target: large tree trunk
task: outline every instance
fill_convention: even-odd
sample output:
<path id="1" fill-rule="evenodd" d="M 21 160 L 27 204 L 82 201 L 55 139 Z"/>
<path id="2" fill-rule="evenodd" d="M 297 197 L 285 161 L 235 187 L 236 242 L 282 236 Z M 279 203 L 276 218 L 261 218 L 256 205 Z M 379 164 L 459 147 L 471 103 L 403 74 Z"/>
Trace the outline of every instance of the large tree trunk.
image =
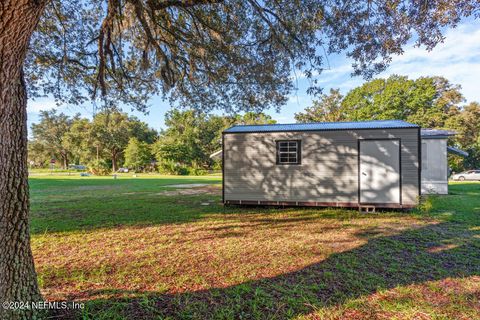
<path id="1" fill-rule="evenodd" d="M 69 162 L 68 159 L 68 155 L 66 154 L 62 154 L 63 162 L 63 169 L 66 170 L 68 169 Z"/>
<path id="2" fill-rule="evenodd" d="M 40 301 L 41 297 L 38 286 L 30 244 L 28 217 L 29 213 L 29 198 L 27 162 L 27 137 L 26 114 L 27 99 L 22 70 L 29 40 L 37 24 L 46 2 L 41 0 L 1 0 L 0 5 L 0 303 L 0 319 L 27 319 L 39 314 L 35 311 L 5 309 L 2 302 L 25 302 Z"/>
<path id="3" fill-rule="evenodd" d="M 114 150 L 112 153 L 112 172 L 114 173 L 118 170 L 117 165 L 117 159 L 118 155 Z"/>

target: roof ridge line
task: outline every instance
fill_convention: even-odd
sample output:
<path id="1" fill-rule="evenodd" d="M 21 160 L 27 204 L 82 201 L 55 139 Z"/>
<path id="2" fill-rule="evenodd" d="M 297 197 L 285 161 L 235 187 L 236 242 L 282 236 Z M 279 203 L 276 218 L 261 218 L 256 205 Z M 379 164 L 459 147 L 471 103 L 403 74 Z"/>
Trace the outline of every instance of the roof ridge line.
<path id="1" fill-rule="evenodd" d="M 372 120 L 368 120 L 350 121 L 337 121 L 327 122 L 329 121 L 321 122 L 311 122 L 301 123 L 303 122 L 297 123 L 277 123 L 255 124 L 234 124 L 232 127 L 256 126 L 265 126 L 286 125 L 301 125 L 322 124 L 339 124 L 354 123 L 358 123 L 379 122 L 385 122 L 389 121 L 404 122 L 409 123 L 404 120 L 400 119 L 376 119 Z"/>

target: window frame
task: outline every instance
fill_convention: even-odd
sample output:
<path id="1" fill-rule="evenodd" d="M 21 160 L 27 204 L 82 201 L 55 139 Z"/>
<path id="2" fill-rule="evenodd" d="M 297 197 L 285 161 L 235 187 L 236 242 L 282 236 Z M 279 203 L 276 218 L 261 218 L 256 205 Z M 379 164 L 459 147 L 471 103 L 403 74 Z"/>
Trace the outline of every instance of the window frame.
<path id="1" fill-rule="evenodd" d="M 301 165 L 302 163 L 302 153 L 301 149 L 302 145 L 302 141 L 299 139 L 284 139 L 280 140 L 276 140 L 276 165 Z M 296 162 L 281 162 L 280 159 L 280 153 L 281 155 L 280 147 L 280 143 L 284 143 L 287 142 L 296 142 L 297 146 L 296 156 L 297 160 Z"/>

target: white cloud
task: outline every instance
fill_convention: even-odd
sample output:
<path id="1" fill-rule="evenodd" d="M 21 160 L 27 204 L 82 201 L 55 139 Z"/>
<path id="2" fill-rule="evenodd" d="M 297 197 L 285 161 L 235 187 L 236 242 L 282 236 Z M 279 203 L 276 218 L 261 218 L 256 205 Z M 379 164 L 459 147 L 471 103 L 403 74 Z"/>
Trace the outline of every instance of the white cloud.
<path id="1" fill-rule="evenodd" d="M 302 94 L 304 93 L 299 90 L 295 90 L 297 91 L 293 91 L 288 97 L 288 102 L 286 103 L 293 104 L 303 104 L 311 101 L 310 97 L 308 95 Z"/>
<path id="2" fill-rule="evenodd" d="M 385 78 L 392 74 L 405 75 L 412 79 L 424 76 L 442 76 L 448 79 L 451 83 L 461 85 L 463 93 L 468 102 L 475 101 L 480 101 L 479 79 L 480 75 L 480 22 L 476 21 L 460 24 L 457 28 L 447 30 L 444 42 L 439 44 L 431 51 L 411 45 L 405 46 L 403 55 L 393 57 L 392 62 L 386 71 L 376 76 Z M 343 55 L 336 55 L 329 58 L 330 69 L 323 71 L 317 78 L 319 84 L 324 88 L 324 92 L 328 92 L 328 88 L 340 88 L 343 94 L 365 82 L 362 77 L 351 77 L 352 69 L 352 60 L 348 59 Z M 281 122 L 292 122 L 294 113 L 302 110 L 311 104 L 312 97 L 306 94 L 307 81 L 302 74 L 297 74 L 299 89 L 290 95 L 287 106 L 283 108 L 280 114 L 272 113 L 273 117 Z"/>
<path id="3" fill-rule="evenodd" d="M 58 107 L 53 99 L 45 98 L 39 98 L 35 100 L 28 100 L 27 107 L 27 112 L 30 113 L 37 113 L 44 110 L 58 109 Z"/>
<path id="4" fill-rule="evenodd" d="M 445 35 L 445 41 L 437 46 L 430 52 L 420 47 L 415 47 L 411 46 L 406 50 L 404 54 L 395 58 L 393 62 L 406 63 L 422 59 L 430 64 L 441 63 L 446 61 L 450 62 L 465 61 L 471 59 L 479 59 L 480 43 L 480 30 L 478 30 L 478 23 L 472 23 L 470 24 L 463 24 L 454 29 L 449 29 Z"/>
<path id="5" fill-rule="evenodd" d="M 387 77 L 392 74 L 405 75 L 412 79 L 424 76 L 442 76 L 448 79 L 452 84 L 461 84 L 462 92 L 468 101 L 480 101 L 480 91 L 478 87 L 478 78 L 480 74 L 480 22 L 473 22 L 460 25 L 456 28 L 448 30 L 445 35 L 445 41 L 437 45 L 431 52 L 422 47 L 407 46 L 403 55 L 394 57 L 388 69 L 375 77 Z M 352 67 L 352 61 L 343 56 L 332 63 L 332 69 L 324 70 L 318 78 L 319 83 L 326 87 L 340 88 L 344 94 L 349 90 L 362 84 L 365 80 L 360 77 L 351 77 Z"/>
<path id="6" fill-rule="evenodd" d="M 478 77 L 480 74 L 480 30 L 477 23 L 460 25 L 457 29 L 452 29 L 447 32 L 445 41 L 429 52 L 422 48 L 418 48 L 411 46 L 407 48 L 402 56 L 395 57 L 389 68 L 379 76 L 386 76 L 393 74 L 407 75 L 411 78 L 416 78 L 422 76 L 442 76 L 448 79 L 452 84 L 460 84 L 462 87 L 462 92 L 468 101 L 480 101 L 480 91 L 478 88 Z"/>

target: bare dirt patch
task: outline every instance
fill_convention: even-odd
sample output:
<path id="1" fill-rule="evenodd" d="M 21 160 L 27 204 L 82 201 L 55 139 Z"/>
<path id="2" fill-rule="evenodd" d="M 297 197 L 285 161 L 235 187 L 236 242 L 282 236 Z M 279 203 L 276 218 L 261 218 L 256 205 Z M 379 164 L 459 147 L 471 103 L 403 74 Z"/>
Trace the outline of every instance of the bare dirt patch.
<path id="1" fill-rule="evenodd" d="M 81 185 L 83 186 L 79 186 L 71 187 L 68 189 L 71 191 L 87 191 L 106 190 L 114 189 L 118 188 L 118 186 L 110 185 Z"/>
<path id="2" fill-rule="evenodd" d="M 175 188 L 191 188 L 200 187 L 209 186 L 209 184 L 197 183 L 193 183 L 195 184 L 179 184 L 167 185 L 164 187 Z"/>
<path id="3" fill-rule="evenodd" d="M 193 187 L 184 187 L 188 185 L 175 185 L 178 186 L 183 186 L 178 189 L 174 190 L 167 190 L 155 194 L 157 195 L 170 196 L 185 195 L 194 195 L 205 194 L 220 195 L 222 189 L 218 186 L 205 184 L 191 184 L 188 186 L 195 186 Z M 168 186 L 173 187 L 174 185 Z"/>

